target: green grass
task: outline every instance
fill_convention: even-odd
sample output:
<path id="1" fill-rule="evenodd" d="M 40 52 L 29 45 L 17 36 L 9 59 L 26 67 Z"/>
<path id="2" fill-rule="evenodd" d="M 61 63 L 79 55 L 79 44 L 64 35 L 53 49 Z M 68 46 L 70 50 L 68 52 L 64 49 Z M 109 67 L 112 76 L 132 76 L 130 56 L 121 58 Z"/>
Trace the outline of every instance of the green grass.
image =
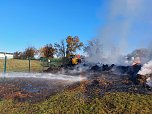
<path id="1" fill-rule="evenodd" d="M 28 72 L 29 66 L 29 61 L 28 60 L 24 60 L 12 59 L 8 59 L 7 62 L 7 72 Z M 43 67 L 42 66 L 40 61 L 38 60 L 31 60 L 31 71 L 34 72 L 42 72 Z M 3 72 L 4 66 L 4 60 L 0 59 L 0 72 Z"/>
<path id="2" fill-rule="evenodd" d="M 105 97 L 99 98 L 95 98 L 91 100 L 86 99 L 81 91 L 79 89 L 75 91 L 71 90 L 65 91 L 56 95 L 53 96 L 47 100 L 36 104 L 22 103 L 16 102 L 9 100 L 10 101 L 3 100 L 5 101 L 0 101 L 0 113 L 3 114 L 152 114 L 152 95 L 131 94 L 129 93 L 120 92 L 116 93 L 106 93 Z"/>

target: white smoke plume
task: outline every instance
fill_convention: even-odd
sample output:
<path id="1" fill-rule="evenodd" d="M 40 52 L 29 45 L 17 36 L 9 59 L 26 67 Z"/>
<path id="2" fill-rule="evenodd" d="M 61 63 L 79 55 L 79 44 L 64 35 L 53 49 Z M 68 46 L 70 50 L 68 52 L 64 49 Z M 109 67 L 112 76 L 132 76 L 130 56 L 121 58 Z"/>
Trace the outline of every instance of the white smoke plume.
<path id="1" fill-rule="evenodd" d="M 147 62 L 149 63 L 144 64 L 144 65 L 138 73 L 138 74 L 143 75 L 147 75 L 152 74 L 152 61 Z"/>
<path id="2" fill-rule="evenodd" d="M 123 55 L 125 55 L 129 44 L 128 43 L 128 39 L 129 39 L 132 28 L 135 22 L 138 20 L 143 21 L 141 20 L 151 21 L 147 19 L 146 20 L 147 16 L 143 15 L 145 12 L 148 3 L 152 1 L 148 0 L 146 1 L 144 0 L 110 0 L 109 4 L 107 5 L 109 6 L 108 11 L 106 8 L 107 13 L 106 19 L 106 23 L 102 26 L 97 35 L 93 40 L 93 42 L 96 41 L 95 44 L 90 46 L 87 51 L 89 56 L 87 60 L 90 62 L 93 62 L 98 63 L 98 62 L 106 64 L 121 64 L 125 63 Z"/>
<path id="3" fill-rule="evenodd" d="M 147 79 L 147 83 L 151 88 L 152 86 L 152 77 L 148 77 Z"/>
<path id="4" fill-rule="evenodd" d="M 152 74 L 152 64 L 152 60 L 147 63 L 145 64 L 144 65 L 138 73 L 138 74 L 143 75 L 149 75 L 147 78 L 147 83 L 151 88 L 152 86 L 152 76 L 151 77 L 150 74 L 151 76 Z"/>
<path id="5" fill-rule="evenodd" d="M 148 46 L 148 48 L 140 48 L 135 50 L 131 53 L 130 53 L 126 56 L 129 58 L 138 58 L 139 56 L 141 64 L 143 64 L 147 63 L 152 60 L 152 46 L 150 46 L 152 45 Z M 132 61 L 133 60 L 128 60 L 131 61 Z M 132 63 L 133 62 L 131 62 L 131 63 Z"/>

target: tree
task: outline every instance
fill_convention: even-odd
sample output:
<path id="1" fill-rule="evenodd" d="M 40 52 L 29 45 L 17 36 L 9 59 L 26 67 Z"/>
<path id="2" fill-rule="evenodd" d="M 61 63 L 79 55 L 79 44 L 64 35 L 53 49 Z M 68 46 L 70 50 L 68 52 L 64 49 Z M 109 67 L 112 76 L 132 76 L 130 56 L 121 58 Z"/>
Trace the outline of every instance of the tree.
<path id="1" fill-rule="evenodd" d="M 82 46 L 83 48 L 83 44 L 84 43 L 80 42 L 79 37 L 75 36 L 76 37 L 68 36 L 66 40 L 67 45 L 66 54 L 67 57 L 70 56 L 70 55 L 75 53 L 77 49 L 80 50 L 81 48 Z"/>
<path id="2" fill-rule="evenodd" d="M 55 43 L 54 46 L 55 47 L 57 56 L 62 58 L 66 57 L 66 48 L 64 40 L 63 40 L 59 43 Z"/>
<path id="3" fill-rule="evenodd" d="M 89 56 L 90 57 L 99 55 L 97 56 L 102 55 L 103 55 L 103 45 L 96 39 L 92 39 L 94 40 L 88 41 L 88 45 L 84 47 L 84 52 L 86 52 Z"/>
<path id="4" fill-rule="evenodd" d="M 54 58 L 54 54 L 56 53 L 56 49 L 54 48 L 52 44 L 48 44 L 44 46 L 44 47 L 40 49 L 41 57 L 52 58 Z"/>
<path id="5" fill-rule="evenodd" d="M 34 57 L 37 52 L 36 48 L 32 47 L 28 47 L 28 49 L 27 47 L 23 53 L 23 56 L 25 53 L 25 57 L 28 58 L 34 58 Z"/>

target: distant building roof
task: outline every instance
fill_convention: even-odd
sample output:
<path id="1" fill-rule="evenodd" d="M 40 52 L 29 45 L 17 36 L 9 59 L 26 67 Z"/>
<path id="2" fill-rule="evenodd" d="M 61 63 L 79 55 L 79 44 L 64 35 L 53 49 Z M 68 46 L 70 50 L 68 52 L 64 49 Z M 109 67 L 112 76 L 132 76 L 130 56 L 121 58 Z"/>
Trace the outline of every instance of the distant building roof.
<path id="1" fill-rule="evenodd" d="M 13 55 L 13 53 L 1 52 L 0 53 L 1 54 L 9 54 Z"/>

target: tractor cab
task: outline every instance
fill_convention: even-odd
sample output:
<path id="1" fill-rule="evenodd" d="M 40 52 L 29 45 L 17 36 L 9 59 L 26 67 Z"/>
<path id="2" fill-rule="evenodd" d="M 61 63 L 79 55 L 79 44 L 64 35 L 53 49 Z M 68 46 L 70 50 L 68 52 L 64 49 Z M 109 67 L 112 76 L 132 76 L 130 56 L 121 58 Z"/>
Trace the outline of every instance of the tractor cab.
<path id="1" fill-rule="evenodd" d="M 71 54 L 69 57 L 69 64 L 73 66 L 73 65 L 77 65 L 77 64 L 81 63 L 81 56 L 79 55 Z"/>

